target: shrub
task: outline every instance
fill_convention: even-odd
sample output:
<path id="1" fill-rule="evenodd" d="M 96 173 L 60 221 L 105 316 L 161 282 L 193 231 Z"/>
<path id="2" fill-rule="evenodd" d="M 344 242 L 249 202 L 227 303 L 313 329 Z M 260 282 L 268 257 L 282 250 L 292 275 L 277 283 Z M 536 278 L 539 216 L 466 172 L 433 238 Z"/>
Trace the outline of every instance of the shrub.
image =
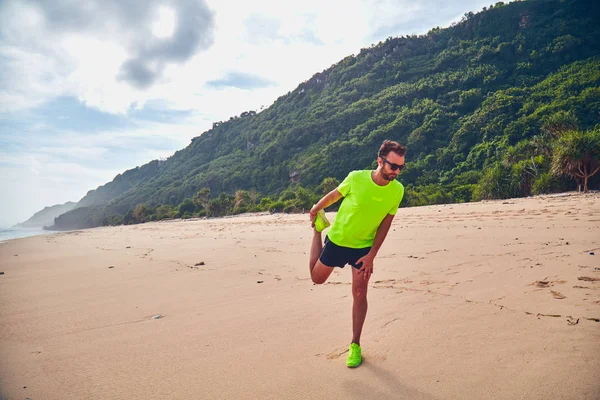
<path id="1" fill-rule="evenodd" d="M 275 202 L 270 204 L 268 210 L 269 212 L 273 213 L 278 212 L 282 212 L 285 206 L 285 203 L 282 201 L 277 201 Z"/>
<path id="2" fill-rule="evenodd" d="M 557 180 L 551 172 L 545 172 L 540 175 L 533 183 L 532 188 L 532 194 L 537 195 L 541 194 L 550 193 L 557 189 Z"/>

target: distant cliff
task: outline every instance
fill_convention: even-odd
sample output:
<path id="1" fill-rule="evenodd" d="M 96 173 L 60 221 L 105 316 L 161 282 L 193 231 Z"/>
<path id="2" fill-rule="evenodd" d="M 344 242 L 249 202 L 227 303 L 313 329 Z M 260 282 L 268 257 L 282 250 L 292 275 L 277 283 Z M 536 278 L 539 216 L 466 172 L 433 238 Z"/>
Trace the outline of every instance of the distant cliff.
<path id="1" fill-rule="evenodd" d="M 70 211 L 75 208 L 77 203 L 73 202 L 67 202 L 67 203 L 55 205 L 47 207 L 40 211 L 36 213 L 30 218 L 26 221 L 15 225 L 16 228 L 41 228 L 46 226 L 50 226 L 54 224 L 54 219 L 60 215 Z"/>

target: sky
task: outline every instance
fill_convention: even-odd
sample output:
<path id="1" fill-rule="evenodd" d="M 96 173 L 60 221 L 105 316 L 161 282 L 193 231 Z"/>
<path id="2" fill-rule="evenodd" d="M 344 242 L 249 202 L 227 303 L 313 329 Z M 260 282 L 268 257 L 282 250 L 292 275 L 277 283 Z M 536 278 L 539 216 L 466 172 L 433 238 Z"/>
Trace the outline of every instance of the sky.
<path id="1" fill-rule="evenodd" d="M 295 1 L 253 0 L 0 0 L 0 227 L 7 227 L 27 219 L 46 206 L 79 200 L 90 190 L 111 181 L 117 174 L 159 158 L 165 158 L 188 145 L 191 139 L 210 129 L 213 123 L 252 110 L 259 112 L 312 76 L 344 58 L 389 37 L 425 33 L 434 27 L 447 27 L 470 11 L 476 12 L 494 2 L 477 0 L 446 1 L 442 0 L 309 0 Z"/>

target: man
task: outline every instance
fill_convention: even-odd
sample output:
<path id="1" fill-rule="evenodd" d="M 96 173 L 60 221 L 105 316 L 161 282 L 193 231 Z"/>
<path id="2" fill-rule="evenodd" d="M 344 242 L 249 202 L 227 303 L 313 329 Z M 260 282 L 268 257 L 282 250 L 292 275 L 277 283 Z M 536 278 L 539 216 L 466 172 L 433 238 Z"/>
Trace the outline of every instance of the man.
<path id="1" fill-rule="evenodd" d="M 358 367 L 362 361 L 360 338 L 367 311 L 367 290 L 369 279 L 373 271 L 373 262 L 386 236 L 404 194 L 404 186 L 395 179 L 405 165 L 406 148 L 393 141 L 385 140 L 379 149 L 377 170 L 352 171 L 340 185 L 322 198 L 310 211 L 311 224 L 314 229 L 309 264 L 312 281 L 317 284 L 325 283 L 335 267 L 343 268 L 347 263 L 352 266 L 352 282 L 353 304 L 352 319 L 353 335 L 346 364 L 349 367 Z M 335 221 L 328 234 L 323 247 L 321 233 L 329 224 L 323 210 L 343 198 Z"/>

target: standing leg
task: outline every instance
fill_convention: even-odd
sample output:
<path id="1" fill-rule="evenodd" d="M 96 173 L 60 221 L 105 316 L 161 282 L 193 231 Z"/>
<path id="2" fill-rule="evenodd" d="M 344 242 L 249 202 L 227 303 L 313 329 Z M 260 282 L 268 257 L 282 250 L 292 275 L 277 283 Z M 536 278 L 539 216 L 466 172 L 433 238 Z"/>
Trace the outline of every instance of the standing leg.
<path id="1" fill-rule="evenodd" d="M 367 302 L 367 294 L 368 280 L 363 279 L 363 273 L 352 267 L 352 288 L 353 298 L 352 321 L 353 334 L 352 341 L 349 348 L 348 356 L 346 361 L 346 365 L 353 368 L 359 366 L 362 362 L 362 351 L 360 345 L 360 339 L 368 307 Z"/>
<path id="2" fill-rule="evenodd" d="M 353 299 L 352 322 L 353 333 L 352 342 L 360 345 L 360 339 L 368 308 L 367 293 L 368 284 L 369 280 L 365 280 L 362 273 L 355 268 L 352 267 L 352 289 Z"/>

